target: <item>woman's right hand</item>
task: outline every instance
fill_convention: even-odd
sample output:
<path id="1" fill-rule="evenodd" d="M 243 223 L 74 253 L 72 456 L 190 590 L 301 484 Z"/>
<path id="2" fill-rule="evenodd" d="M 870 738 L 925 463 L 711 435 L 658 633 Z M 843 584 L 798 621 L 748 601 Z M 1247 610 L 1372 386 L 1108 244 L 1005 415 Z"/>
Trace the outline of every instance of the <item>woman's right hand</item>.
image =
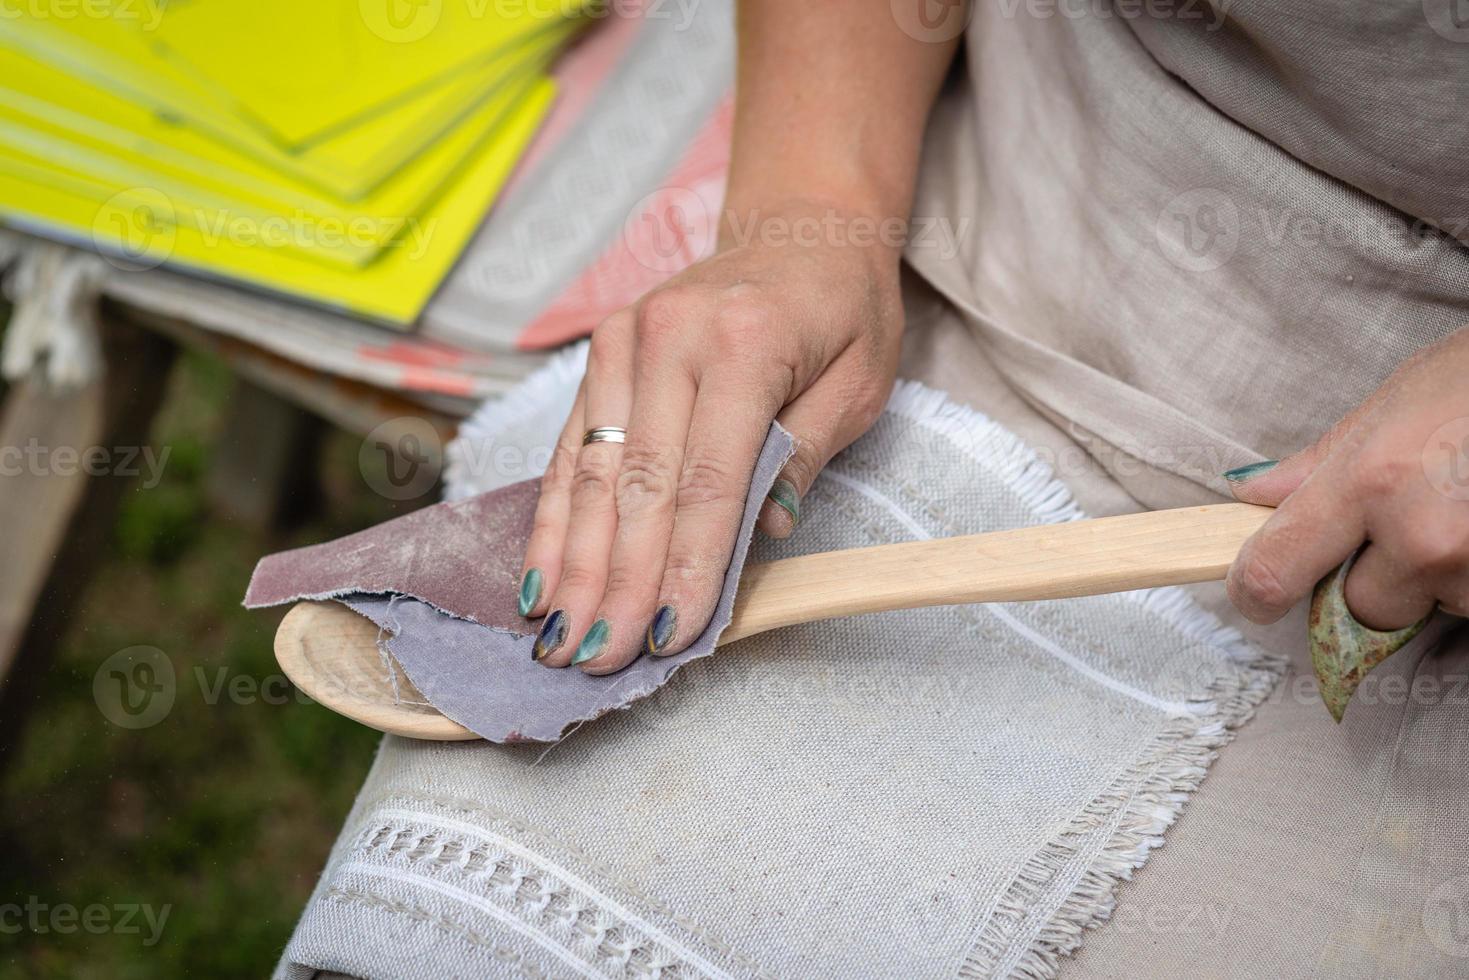
<path id="1" fill-rule="evenodd" d="M 760 527 L 782 537 L 794 527 L 801 498 L 829 459 L 865 431 L 879 414 L 894 380 L 902 325 L 898 270 L 900 242 L 882 242 L 877 218 L 840 213 L 822 204 L 797 200 L 745 216 L 743 244 L 726 241 L 722 249 L 605 320 L 592 335 L 587 372 L 543 482 L 520 589 L 524 614 L 546 617 L 534 649 L 537 660 L 552 668 L 575 664 L 596 675 L 618 671 L 643 651 L 665 656 L 680 651 L 702 632 L 714 610 L 737 534 L 755 462 L 773 418 L 795 435 L 797 448 L 761 511 Z M 626 444 L 582 441 L 587 430 L 605 425 L 626 428 Z"/>

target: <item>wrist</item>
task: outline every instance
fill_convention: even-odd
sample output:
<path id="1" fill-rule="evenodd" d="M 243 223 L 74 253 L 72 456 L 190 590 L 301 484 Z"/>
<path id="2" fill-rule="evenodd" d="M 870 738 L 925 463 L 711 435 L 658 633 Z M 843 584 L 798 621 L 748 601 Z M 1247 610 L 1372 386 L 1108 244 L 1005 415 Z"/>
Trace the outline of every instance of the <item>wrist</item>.
<path id="1" fill-rule="evenodd" d="M 875 261 L 896 263 L 908 239 L 909 223 L 905 209 L 883 204 L 874 196 L 840 195 L 781 194 L 768 192 L 758 194 L 731 194 L 719 215 L 718 251 L 746 247 L 839 247 L 864 249 Z"/>

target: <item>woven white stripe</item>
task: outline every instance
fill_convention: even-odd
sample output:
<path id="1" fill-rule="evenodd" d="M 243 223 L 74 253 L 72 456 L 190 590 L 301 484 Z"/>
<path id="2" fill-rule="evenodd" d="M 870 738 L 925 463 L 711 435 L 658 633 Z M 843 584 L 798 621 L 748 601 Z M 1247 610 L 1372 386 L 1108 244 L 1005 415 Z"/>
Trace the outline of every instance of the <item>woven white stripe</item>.
<path id="1" fill-rule="evenodd" d="M 351 862 L 336 869 L 335 874 L 353 873 L 393 880 L 430 890 L 485 912 L 547 950 L 582 976 L 601 979 L 606 976 L 592 969 L 558 942 L 482 897 L 452 885 L 399 869 L 386 868 L 361 862 Z"/>
<path id="2" fill-rule="evenodd" d="M 414 822 L 452 830 L 487 841 L 532 863 L 586 894 L 603 909 L 644 933 L 708 976 L 732 980 L 729 974 L 685 946 L 573 873 L 553 863 L 543 856 L 512 839 L 501 835 L 473 823 L 403 808 L 373 811 L 373 821 L 380 819 Z"/>
<path id="3" fill-rule="evenodd" d="M 1195 715 L 1212 713 L 1216 708 L 1212 703 L 1194 704 L 1165 700 L 1101 672 L 1018 619 L 999 603 L 987 603 L 985 608 L 1010 629 L 1094 682 L 1171 715 Z M 933 536 L 897 503 L 870 485 L 827 466 L 820 478 L 827 478 L 862 495 L 885 510 L 918 540 L 931 540 Z"/>

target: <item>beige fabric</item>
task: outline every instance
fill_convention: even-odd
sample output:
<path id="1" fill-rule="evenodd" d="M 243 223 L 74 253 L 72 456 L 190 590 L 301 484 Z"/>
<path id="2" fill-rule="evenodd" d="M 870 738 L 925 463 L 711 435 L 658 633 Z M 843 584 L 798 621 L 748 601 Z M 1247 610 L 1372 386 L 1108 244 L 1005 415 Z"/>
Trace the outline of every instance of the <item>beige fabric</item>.
<path id="1" fill-rule="evenodd" d="M 1469 126 L 1469 47 L 1434 30 L 1417 0 L 1357 4 L 1233 2 L 1218 32 L 1206 20 L 1120 15 L 1107 3 L 977 2 L 966 42 L 966 72 L 943 98 L 931 123 L 915 217 L 950 222 L 960 244 L 959 256 L 914 242 L 909 261 L 956 305 L 1001 371 L 1030 403 L 1072 431 L 1148 506 L 1176 505 L 1187 493 L 1150 475 L 1136 480 L 1112 448 L 1221 492 L 1220 471 L 1297 449 L 1358 403 L 1409 353 L 1469 322 L 1469 251 L 1443 232 L 1408 233 L 1418 217 L 1461 233 L 1469 223 Z M 1142 8 L 1204 11 L 1203 5 L 1179 3 Z"/>
<path id="2" fill-rule="evenodd" d="M 1339 728 L 1331 722 L 1316 692 L 1304 641 L 1304 609 L 1269 628 L 1253 627 L 1231 611 L 1218 584 L 1194 588 L 1195 596 L 1267 649 L 1290 657 L 1288 676 L 1222 754 L 1168 835 L 1166 843 L 1119 893 L 1115 912 L 1062 967 L 1061 976 L 1126 980 L 1142 977 L 1455 977 L 1469 975 L 1469 780 L 1464 779 L 1464 760 L 1469 758 L 1469 632 L 1459 628 L 1436 655 L 1437 633 L 1403 651 L 1370 678 Z M 910 317 L 902 375 L 937 385 L 1021 435 L 1056 466 L 1083 508 L 1094 515 L 1135 511 L 1141 507 L 1072 439 L 1024 401 L 996 369 L 960 318 L 920 284 L 910 281 L 907 300 Z M 1139 469 L 1132 478 L 1150 497 L 1166 497 L 1177 479 Z"/>
<path id="3" fill-rule="evenodd" d="M 1057 5 L 1081 16 L 1029 17 L 1026 3 L 976 3 L 962 72 L 935 110 L 914 215 L 964 227 L 958 259 L 912 247 L 909 262 L 947 298 L 945 303 L 914 289 L 906 375 L 927 378 L 995 418 L 1056 459 L 1058 473 L 1092 514 L 1217 500 L 1223 469 L 1307 446 L 1417 349 L 1469 322 L 1469 251 L 1464 248 L 1469 180 L 1469 30 L 1456 32 L 1438 0 L 1316 5 L 1235 1 L 1219 32 L 1177 18 L 1119 17 L 1112 5 Z M 1441 977 L 1469 975 L 1469 670 L 1469 636 L 1460 628 L 1431 656 L 1432 636 L 1401 652 L 1373 678 L 1337 728 L 1319 703 L 1304 643 L 1303 609 L 1267 630 L 1244 624 L 1213 585 L 1196 594 L 1264 647 L 1290 656 L 1288 677 L 1220 758 L 1157 854 L 1120 892 L 1113 919 L 1085 940 L 1063 977 Z M 1407 233 L 1417 220 L 1444 232 Z"/>

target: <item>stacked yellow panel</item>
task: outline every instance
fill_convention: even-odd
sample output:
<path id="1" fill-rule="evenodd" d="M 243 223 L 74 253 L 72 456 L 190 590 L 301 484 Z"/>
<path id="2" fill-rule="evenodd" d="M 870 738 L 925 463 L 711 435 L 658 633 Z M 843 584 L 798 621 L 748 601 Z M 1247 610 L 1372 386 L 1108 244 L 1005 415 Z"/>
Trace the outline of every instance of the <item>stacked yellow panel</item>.
<path id="1" fill-rule="evenodd" d="M 590 14 L 581 0 L 24 0 L 0 1 L 0 219 L 36 232 L 93 246 L 134 266 L 174 265 L 395 324 L 411 324 L 462 250 L 536 130 L 555 93 L 546 66 Z"/>

